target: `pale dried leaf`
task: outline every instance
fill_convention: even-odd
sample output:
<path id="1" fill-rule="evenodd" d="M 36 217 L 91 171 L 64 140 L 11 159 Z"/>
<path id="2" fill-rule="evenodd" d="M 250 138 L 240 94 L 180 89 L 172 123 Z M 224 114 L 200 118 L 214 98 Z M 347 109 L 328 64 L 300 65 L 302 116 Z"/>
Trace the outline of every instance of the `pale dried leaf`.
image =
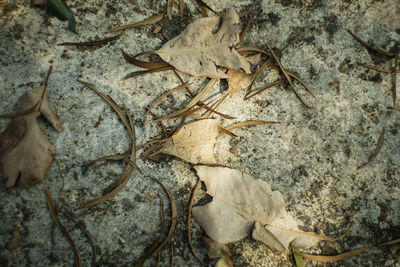
<path id="1" fill-rule="evenodd" d="M 230 70 L 226 73 L 231 77 L 227 78 L 228 86 L 228 90 L 229 96 L 233 96 L 234 95 L 240 91 L 245 89 L 249 87 L 252 82 L 253 76 L 253 74 L 247 74 L 242 70 L 237 71 L 235 70 Z"/>
<path id="2" fill-rule="evenodd" d="M 188 25 L 186 29 L 181 34 L 167 42 L 160 50 L 155 51 L 162 59 L 181 71 L 194 76 L 198 76 L 216 78 L 228 78 L 229 76 L 217 68 L 220 66 L 239 71 L 242 68 L 246 73 L 250 73 L 250 63 L 236 51 L 233 47 L 240 42 L 240 33 L 239 16 L 233 9 L 222 16 L 222 22 L 221 26 L 217 32 L 213 32 L 220 20 L 220 16 L 214 16 L 199 19 Z"/>
<path id="3" fill-rule="evenodd" d="M 44 96 L 42 104 L 38 105 L 42 97 L 43 88 L 40 88 L 29 92 L 24 96 L 17 111 L 27 110 L 37 104 L 37 107 L 33 109 L 30 113 L 14 118 L 8 127 L 0 136 L 0 168 L 7 179 L 6 186 L 11 188 L 16 182 L 19 187 L 27 187 L 35 184 L 41 181 L 45 176 L 51 164 L 55 151 L 55 147 L 47 141 L 39 127 L 37 121 L 38 111 L 39 107 L 41 112 L 57 131 L 62 130 L 58 119 L 51 107 L 47 97 L 47 92 Z"/>
<path id="4" fill-rule="evenodd" d="M 214 155 L 214 145 L 219 134 L 218 127 L 218 119 L 205 119 L 185 125 L 176 133 L 172 136 L 172 140 L 168 140 L 159 152 L 172 155 L 194 164 L 202 163 L 205 164 L 211 164 L 216 163 Z"/>
<path id="5" fill-rule="evenodd" d="M 251 231 L 254 222 L 258 222 L 263 225 L 267 225 L 266 229 L 273 234 L 286 250 L 288 250 L 289 243 L 293 241 L 293 245 L 300 248 L 307 247 L 319 240 L 318 236 L 303 232 L 298 229 L 295 221 L 287 212 L 285 208 L 284 198 L 280 192 L 271 190 L 271 186 L 260 179 L 256 179 L 250 175 L 241 172 L 237 170 L 221 167 L 195 166 L 200 179 L 205 182 L 207 189 L 207 193 L 213 197 L 213 201 L 206 205 L 193 208 L 193 216 L 205 230 L 208 236 L 221 243 L 225 243 L 237 241 L 247 236 Z"/>

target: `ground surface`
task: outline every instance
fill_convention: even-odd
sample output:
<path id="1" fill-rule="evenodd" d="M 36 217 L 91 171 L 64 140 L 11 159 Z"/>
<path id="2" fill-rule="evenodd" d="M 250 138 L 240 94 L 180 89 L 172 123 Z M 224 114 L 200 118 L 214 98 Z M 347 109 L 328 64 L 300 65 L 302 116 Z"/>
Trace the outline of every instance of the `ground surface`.
<path id="1" fill-rule="evenodd" d="M 215 150 L 219 163 L 254 175 L 268 182 L 285 196 L 288 210 L 296 216 L 300 229 L 338 235 L 353 221 L 353 226 L 345 238 L 335 243 L 321 243 L 310 251 L 314 253 L 336 253 L 400 237 L 400 153 L 399 114 L 387 108 L 391 106 L 391 76 L 357 66 L 359 62 L 390 68 L 393 60 L 368 52 L 352 39 L 347 30 L 351 30 L 363 39 L 390 51 L 400 39 L 399 1 L 312 1 L 270 1 L 208 0 L 208 4 L 220 14 L 231 8 L 250 12 L 243 20 L 251 19 L 251 26 L 244 42 L 263 47 L 268 44 L 278 50 L 290 42 L 281 58 L 282 64 L 302 77 L 314 90 L 316 98 L 300 92 L 314 105 L 315 109 L 306 109 L 287 86 L 274 87 L 247 101 L 243 101 L 244 91 L 222 104 L 218 111 L 237 117 L 236 121 L 253 120 L 281 121 L 279 125 L 245 128 L 235 131 L 239 138 L 221 137 Z M 77 78 L 93 82 L 99 90 L 108 94 L 120 105 L 125 104 L 134 116 L 138 144 L 160 136 L 161 132 L 153 122 L 143 127 L 144 111 L 157 96 L 180 84 L 172 72 L 157 73 L 124 80 L 123 76 L 136 68 L 126 63 L 120 52 L 121 48 L 131 54 L 159 48 L 165 41 L 163 35 L 151 33 L 156 26 L 146 26 L 128 31 L 121 39 L 97 49 L 85 49 L 57 46 L 60 42 L 102 38 L 105 31 L 112 27 L 135 22 L 164 11 L 167 1 L 138 1 L 140 9 L 130 1 L 67 1 L 76 17 L 78 35 L 68 31 L 66 23 L 46 14 L 44 10 L 30 6 L 29 1 L 16 0 L 3 9 L 0 20 L 0 113 L 12 113 L 23 93 L 40 86 L 50 65 L 54 66 L 49 85 L 49 98 L 62 123 L 63 132 L 57 133 L 42 119 L 40 124 L 46 136 L 57 147 L 56 157 L 60 162 L 66 185 L 60 202 L 63 207 L 70 210 L 102 194 L 102 190 L 118 178 L 124 167 L 122 163 L 111 163 L 82 175 L 81 167 L 84 162 L 106 155 L 123 152 L 129 148 L 129 138 L 124 128 L 107 104 L 96 95 L 76 82 Z M 197 178 L 190 164 L 177 159 L 154 161 L 139 158 L 137 162 L 143 173 L 135 171 L 126 187 L 114 198 L 85 212 L 78 211 L 79 219 L 85 221 L 99 249 L 98 263 L 102 266 L 131 266 L 155 240 L 160 227 L 158 194 L 163 196 L 167 222 L 170 209 L 164 193 L 150 178 L 160 179 L 170 190 L 175 198 L 178 210 L 178 226 L 172 240 L 162 254 L 161 266 L 169 266 L 172 249 L 175 266 L 199 266 L 188 247 L 185 225 L 188 201 Z M 70 266 L 73 262 L 73 255 L 63 235 L 56 229 L 55 244 L 50 243 L 52 222 L 47 209 L 43 189 L 48 186 L 56 197 L 61 184 L 54 162 L 44 181 L 29 189 L 5 188 L 5 178 L 0 173 L 0 261 L 2 266 Z M 274 253 L 264 245 L 249 238 L 229 245 L 237 266 L 291 266 L 287 255 Z M 374 249 L 362 255 L 330 266 L 399 266 L 399 262 Z M 202 16 L 193 1 L 186 1 L 185 18 L 181 22 L 175 6 L 173 21 L 165 20 L 167 34 L 172 37 L 178 34 L 188 23 Z M 84 266 L 91 265 L 91 247 L 79 229 L 63 219 L 76 243 Z M 356 170 L 374 151 L 383 126 L 386 130 L 384 143 L 378 157 L 364 169 Z M 21 247 L 14 251 L 4 249 L 15 227 L 23 235 Z M 200 228 L 193 220 L 194 244 L 199 254 L 206 258 L 204 246 L 200 238 Z M 181 92 L 165 100 L 164 105 L 182 106 L 190 99 Z M 263 72 L 256 87 L 275 80 L 277 72 Z M 166 115 L 166 108 L 154 109 L 155 115 Z M 202 80 L 184 76 L 186 80 L 200 84 Z M 10 121 L 2 119 L 0 129 L 4 130 Z M 155 256 L 146 265 L 155 266 Z M 222 84 L 215 87 L 217 91 L 226 88 Z"/>

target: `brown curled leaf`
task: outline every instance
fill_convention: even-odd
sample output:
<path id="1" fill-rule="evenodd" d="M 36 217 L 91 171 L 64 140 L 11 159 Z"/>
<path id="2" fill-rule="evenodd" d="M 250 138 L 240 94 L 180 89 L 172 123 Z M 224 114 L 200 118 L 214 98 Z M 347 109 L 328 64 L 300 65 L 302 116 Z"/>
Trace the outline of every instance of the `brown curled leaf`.
<path id="1" fill-rule="evenodd" d="M 64 42 L 57 45 L 61 46 L 87 46 L 91 47 L 96 46 L 102 46 L 110 42 L 120 39 L 124 32 L 121 32 L 120 34 L 110 37 L 99 40 L 88 41 L 84 42 Z"/>
<path id="2" fill-rule="evenodd" d="M 365 167 L 371 162 L 375 159 L 379 152 L 383 144 L 384 138 L 385 128 L 383 128 L 379 138 L 377 146 L 375 151 L 370 157 L 367 162 L 366 162 L 357 168 L 357 170 L 358 170 Z"/>
<path id="3" fill-rule="evenodd" d="M 6 246 L 7 249 L 11 251 L 12 251 L 20 247 L 21 243 L 22 236 L 18 230 L 16 229 L 14 229 L 12 235 L 12 236 L 9 242 Z"/>
<path id="4" fill-rule="evenodd" d="M 170 66 L 168 63 L 164 62 L 148 62 L 137 60 L 136 58 L 142 55 L 147 54 L 153 54 L 153 52 L 152 51 L 148 52 L 143 52 L 136 55 L 132 57 L 127 54 L 121 49 L 121 53 L 122 52 L 124 57 L 127 62 L 141 68 L 152 69 L 159 69 L 164 67 L 168 67 Z"/>
<path id="5" fill-rule="evenodd" d="M 194 189 L 189 203 L 188 210 L 187 227 L 187 231 L 189 243 L 190 248 L 196 259 L 201 263 L 202 261 L 195 251 L 195 250 L 192 243 L 191 232 L 191 216 L 193 204 L 198 190 L 201 184 L 201 183 L 200 179 L 198 179 Z"/>
<path id="6" fill-rule="evenodd" d="M 247 32 L 249 28 L 250 24 L 250 20 L 249 20 L 246 25 L 242 32 L 241 33 L 239 39 L 240 39 L 240 43 L 242 43 Z"/>
<path id="7" fill-rule="evenodd" d="M 233 124 L 229 126 L 225 127 L 225 129 L 229 131 L 233 129 L 238 128 L 250 126 L 259 125 L 273 124 L 277 124 L 280 122 L 266 121 L 244 121 L 246 122 L 241 122 Z"/>
<path id="8" fill-rule="evenodd" d="M 44 190 L 47 200 L 47 205 L 51 216 L 53 220 L 56 225 L 62 232 L 68 241 L 73 251 L 74 255 L 74 266 L 80 266 L 80 260 L 79 255 L 74 242 L 68 232 L 65 226 L 59 220 L 54 208 L 54 204 L 51 197 L 51 193 L 48 187 L 47 189 L 47 186 Z"/>
<path id="9" fill-rule="evenodd" d="M 254 83 L 258 77 L 262 72 L 263 70 L 271 65 L 272 65 L 273 62 L 272 59 L 270 59 L 268 60 L 262 64 L 260 68 L 258 68 L 258 69 L 253 76 L 252 81 L 247 89 L 250 92 L 252 89 Z"/>
<path id="10" fill-rule="evenodd" d="M 141 26 L 145 25 L 149 25 L 154 24 L 158 22 L 164 17 L 164 13 L 162 13 L 155 16 L 153 16 L 142 21 L 127 25 L 125 25 L 113 28 L 107 31 L 107 33 L 110 33 L 118 31 L 124 30 Z"/>
<path id="11" fill-rule="evenodd" d="M 166 237 L 163 241 L 153 253 L 152 255 L 153 255 L 160 251 L 168 242 L 172 236 L 175 230 L 177 217 L 177 211 L 174 199 L 172 195 L 168 189 L 159 181 L 155 179 L 152 179 L 156 182 L 160 185 L 161 185 L 164 190 L 167 194 L 170 201 L 171 207 L 171 223 L 170 228 Z"/>
<path id="12" fill-rule="evenodd" d="M 332 256 L 314 255 L 293 251 L 293 254 L 301 256 L 306 259 L 319 262 L 324 262 L 322 263 L 329 262 L 337 262 L 363 253 L 369 249 L 371 248 L 369 247 L 363 247 L 351 251 Z"/>

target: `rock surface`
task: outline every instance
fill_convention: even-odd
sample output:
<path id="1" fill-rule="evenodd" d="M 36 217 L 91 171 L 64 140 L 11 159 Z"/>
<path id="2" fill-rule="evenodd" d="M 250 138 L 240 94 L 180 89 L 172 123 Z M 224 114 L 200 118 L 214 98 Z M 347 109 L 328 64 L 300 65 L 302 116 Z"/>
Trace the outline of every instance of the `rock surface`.
<path id="1" fill-rule="evenodd" d="M 399 114 L 388 108 L 392 106 L 390 75 L 362 68 L 358 63 L 364 63 L 390 69 L 394 60 L 367 51 L 348 34 L 349 29 L 361 38 L 382 49 L 394 51 L 396 42 L 400 42 L 400 3 L 395 0 L 382 1 L 364 0 L 355 2 L 334 0 L 274 1 L 207 0 L 207 4 L 221 14 L 232 8 L 239 12 L 250 11 L 241 22 L 252 21 L 245 39 L 246 44 L 254 43 L 263 49 L 267 43 L 277 51 L 289 44 L 282 53 L 281 62 L 288 69 L 296 73 L 312 86 L 316 97 L 312 98 L 301 89 L 301 94 L 311 102 L 315 109 L 306 109 L 288 86 L 274 87 L 247 101 L 243 100 L 244 92 L 236 94 L 221 105 L 218 111 L 237 117 L 234 121 L 257 120 L 281 121 L 273 126 L 257 126 L 234 130 L 239 138 L 221 137 L 216 148 L 219 163 L 259 177 L 272 185 L 284 195 L 289 212 L 297 218 L 299 228 L 305 231 L 318 231 L 337 236 L 353 221 L 353 226 L 345 238 L 336 242 L 323 242 L 308 252 L 332 254 L 400 237 L 400 153 Z M 131 1 L 66 1 L 76 17 L 78 35 L 68 31 L 67 24 L 22 0 L 9 1 L 0 13 L 0 114 L 13 112 L 24 93 L 42 84 L 50 64 L 54 67 L 49 83 L 49 99 L 61 121 L 63 132 L 57 133 L 42 119 L 40 125 L 48 140 L 56 147 L 56 157 L 60 163 L 65 181 L 64 191 L 61 197 L 62 207 L 70 210 L 101 195 L 103 189 L 117 179 L 124 167 L 122 163 L 110 163 L 97 169 L 91 167 L 86 175 L 81 173 L 83 163 L 102 156 L 123 152 L 129 148 L 129 136 L 109 106 L 94 93 L 76 82 L 77 78 L 94 83 L 100 91 L 108 94 L 120 105 L 125 104 L 132 113 L 139 144 L 160 136 L 161 132 L 153 122 L 143 126 L 145 110 L 155 98 L 181 83 L 171 71 L 150 74 L 124 80 L 125 74 L 138 69 L 126 63 L 120 52 L 121 47 L 130 54 L 157 49 L 166 41 L 161 34 L 153 34 L 154 26 L 145 26 L 127 31 L 122 38 L 99 48 L 60 47 L 56 43 L 104 38 L 106 30 L 116 26 L 132 23 L 165 11 L 167 1 L 138 0 L 139 8 Z M 126 187 L 114 198 L 85 212 L 77 211 L 80 220 L 84 220 L 98 247 L 100 266 L 128 266 L 137 261 L 157 237 L 160 226 L 158 194 L 163 197 L 167 222 L 170 212 L 168 201 L 161 188 L 149 178 L 159 178 L 174 195 L 178 210 L 177 229 L 170 243 L 162 253 L 161 266 L 169 265 L 172 249 L 175 266 L 199 266 L 189 249 L 186 233 L 187 204 L 197 178 L 190 165 L 178 159 L 167 161 L 152 161 L 139 158 L 137 163 L 144 174 L 135 171 Z M 49 187 L 55 199 L 61 186 L 57 166 L 54 162 L 43 182 L 29 189 L 5 188 L 6 178 L 0 173 L 0 262 L 2 266 L 72 266 L 74 256 L 60 230 L 55 230 L 55 243 L 50 242 L 52 224 L 42 189 Z M 274 253 L 262 244 L 249 238 L 229 245 L 236 266 L 292 266 L 287 255 Z M 177 5 L 173 11 L 173 20 L 164 19 L 166 33 L 171 37 L 178 35 L 188 23 L 202 16 L 193 0 L 185 2 L 185 17 L 181 22 Z M 361 255 L 330 266 L 399 266 L 399 262 L 374 249 Z M 91 264 L 91 246 L 72 222 L 64 221 L 77 245 L 84 267 Z M 356 170 L 374 151 L 383 126 L 386 130 L 383 146 L 376 159 L 363 169 Z M 206 250 L 200 238 L 201 230 L 193 220 L 193 239 L 197 252 L 206 258 Z M 22 234 L 21 246 L 12 252 L 4 249 L 15 228 Z M 255 88 L 276 80 L 279 73 L 266 70 L 257 81 Z M 181 106 L 190 99 L 182 93 L 176 93 L 162 104 Z M 156 116 L 166 115 L 165 108 L 155 108 Z M 1 119 L 0 132 L 5 129 L 10 120 Z M 185 80 L 200 84 L 203 80 L 184 76 Z M 156 261 L 154 256 L 145 265 L 154 266 Z M 219 91 L 227 87 L 221 82 Z M 202 192 L 196 199 L 204 197 Z"/>

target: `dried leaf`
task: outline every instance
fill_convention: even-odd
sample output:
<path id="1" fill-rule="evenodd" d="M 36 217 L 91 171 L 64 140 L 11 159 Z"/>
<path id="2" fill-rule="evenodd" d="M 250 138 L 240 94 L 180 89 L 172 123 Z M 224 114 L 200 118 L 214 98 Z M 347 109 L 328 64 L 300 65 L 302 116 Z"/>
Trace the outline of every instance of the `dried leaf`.
<path id="1" fill-rule="evenodd" d="M 72 32 L 76 32 L 76 28 L 75 30 L 76 24 L 75 19 L 73 14 L 69 8 L 63 1 L 55 0 L 47 0 L 46 3 L 46 10 L 50 13 L 54 15 L 59 19 L 62 20 L 68 20 L 68 27 Z"/>
<path id="2" fill-rule="evenodd" d="M 7 249 L 11 251 L 17 249 L 19 246 L 20 248 L 22 236 L 17 229 L 15 229 L 12 234 L 11 240 L 9 242 L 6 246 Z"/>
<path id="3" fill-rule="evenodd" d="M 196 121 L 192 123 L 185 125 L 176 133 L 172 136 L 172 140 L 166 141 L 165 146 L 157 153 L 163 153 L 175 156 L 194 164 L 202 163 L 205 164 L 212 164 L 216 163 L 214 156 L 214 145 L 219 134 L 218 125 L 218 120 L 214 119 L 206 119 L 204 120 Z"/>
<path id="4" fill-rule="evenodd" d="M 55 152 L 55 147 L 49 143 L 39 127 L 37 121 L 39 110 L 57 131 L 61 131 L 60 123 L 49 103 L 47 96 L 47 82 L 50 72 L 48 73 L 44 87 L 28 92 L 23 98 L 16 114 L 22 116 L 15 117 L 3 133 L 0 134 L 0 168 L 7 179 L 6 186 L 10 187 L 16 184 L 21 187 L 29 187 L 41 181 L 45 176 L 53 160 L 53 156 Z M 27 110 L 32 112 L 25 113 Z"/>
<path id="5" fill-rule="evenodd" d="M 259 179 L 255 179 L 251 175 L 243 173 L 237 170 L 221 167 L 196 166 L 195 168 L 200 179 L 205 182 L 207 189 L 207 193 L 213 197 L 213 201 L 207 205 L 194 207 L 193 210 L 193 215 L 196 220 L 205 230 L 208 236 L 221 243 L 225 243 L 237 241 L 245 237 L 251 232 L 254 222 L 258 222 L 266 227 L 269 232 L 271 232 L 287 251 L 291 242 L 297 247 L 302 248 L 311 246 L 321 239 L 318 235 L 303 232 L 298 229 L 296 222 L 287 212 L 285 208 L 284 198 L 280 192 L 271 190 L 271 186 L 267 183 Z"/>
<path id="6" fill-rule="evenodd" d="M 203 237 L 203 239 L 206 244 L 209 257 L 213 259 L 220 258 L 223 260 L 218 262 L 216 266 L 221 266 L 232 267 L 234 266 L 233 262 L 231 258 L 231 254 L 229 249 L 227 246 L 223 244 L 206 237 Z"/>
<path id="7" fill-rule="evenodd" d="M 172 9 L 174 1 L 175 0 L 167 0 L 167 11 L 168 17 L 171 21 L 172 19 Z"/>
<path id="8" fill-rule="evenodd" d="M 237 71 L 235 70 L 228 70 L 227 74 L 231 77 L 227 78 L 228 86 L 228 92 L 231 97 L 239 91 L 243 90 L 249 87 L 253 80 L 253 74 L 247 74 L 242 70 Z"/>
<path id="9" fill-rule="evenodd" d="M 196 259 L 200 262 L 202 262 L 201 260 L 195 251 L 195 250 L 192 243 L 191 232 L 191 220 L 192 208 L 196 194 L 201 184 L 201 182 L 199 178 L 198 180 L 192 194 L 188 208 L 187 230 L 189 244 L 190 248 Z"/>
<path id="10" fill-rule="evenodd" d="M 239 36 L 240 32 L 239 17 L 235 11 L 231 10 L 222 17 L 222 24 L 218 31 L 214 33 L 213 30 L 219 22 L 221 16 L 215 16 L 199 19 L 188 25 L 186 29 L 181 34 L 164 44 L 162 48 L 155 51 L 162 59 L 181 71 L 194 76 L 199 76 L 215 78 L 230 78 L 227 74 L 217 68 L 220 66 L 239 71 L 241 68 L 247 73 L 251 73 L 249 62 L 236 51 L 233 47 L 240 42 Z"/>
<path id="11" fill-rule="evenodd" d="M 145 25 L 149 25 L 154 24 L 158 22 L 164 17 L 164 13 L 162 13 L 157 15 L 146 19 L 142 21 L 127 25 L 125 25 L 113 28 L 107 31 L 107 33 L 110 33 L 123 30 L 137 27 Z"/>

